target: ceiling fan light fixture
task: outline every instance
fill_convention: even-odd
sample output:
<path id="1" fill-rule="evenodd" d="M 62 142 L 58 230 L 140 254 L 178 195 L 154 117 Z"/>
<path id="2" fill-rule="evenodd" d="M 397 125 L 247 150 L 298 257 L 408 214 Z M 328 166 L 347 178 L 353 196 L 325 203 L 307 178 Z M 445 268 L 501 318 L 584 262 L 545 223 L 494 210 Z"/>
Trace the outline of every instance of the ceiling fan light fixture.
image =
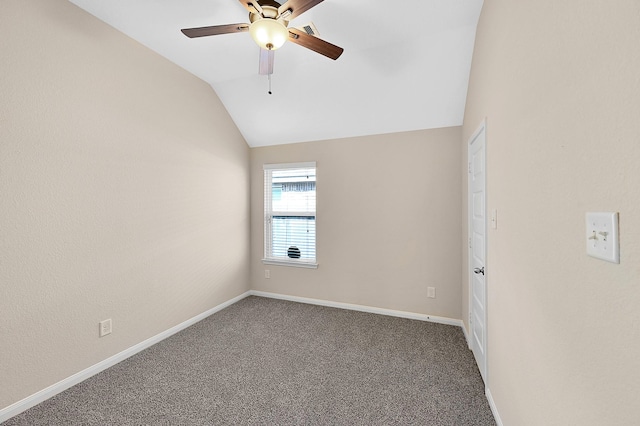
<path id="1" fill-rule="evenodd" d="M 249 30 L 252 37 L 257 44 L 262 48 L 268 50 L 275 50 L 281 47 L 286 41 L 289 35 L 286 26 L 281 22 L 275 19 L 269 18 L 262 18 L 251 23 Z"/>

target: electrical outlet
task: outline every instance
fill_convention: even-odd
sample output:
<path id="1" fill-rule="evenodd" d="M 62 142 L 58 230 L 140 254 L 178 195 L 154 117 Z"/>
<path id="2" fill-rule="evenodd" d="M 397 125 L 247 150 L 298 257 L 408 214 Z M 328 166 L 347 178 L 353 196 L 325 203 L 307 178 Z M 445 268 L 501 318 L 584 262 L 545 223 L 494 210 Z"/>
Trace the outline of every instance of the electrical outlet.
<path id="1" fill-rule="evenodd" d="M 110 319 L 105 319 L 107 320 L 100 321 L 99 324 L 99 336 L 102 337 L 112 333 L 112 320 Z"/>
<path id="2" fill-rule="evenodd" d="M 436 291 L 435 287 L 428 287 L 427 292 L 427 297 L 430 298 L 436 298 Z"/>
<path id="3" fill-rule="evenodd" d="M 265 279 L 270 279 L 270 270 L 264 270 L 264 273 Z"/>

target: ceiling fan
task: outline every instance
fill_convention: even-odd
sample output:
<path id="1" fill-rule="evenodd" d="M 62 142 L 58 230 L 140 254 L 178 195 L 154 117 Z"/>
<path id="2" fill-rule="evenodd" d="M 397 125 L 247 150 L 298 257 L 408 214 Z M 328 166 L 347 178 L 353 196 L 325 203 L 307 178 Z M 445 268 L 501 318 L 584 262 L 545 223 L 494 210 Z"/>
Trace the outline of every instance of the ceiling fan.
<path id="1" fill-rule="evenodd" d="M 181 30 L 186 36 L 192 38 L 249 31 L 255 42 L 263 49 L 267 50 L 271 55 L 271 69 L 273 58 L 273 51 L 281 47 L 287 40 L 335 60 L 343 53 L 343 49 L 297 28 L 288 28 L 289 21 L 322 2 L 324 0 L 289 0 L 282 4 L 272 0 L 238 0 L 249 12 L 250 24 L 244 23 L 220 25 L 185 29 Z"/>

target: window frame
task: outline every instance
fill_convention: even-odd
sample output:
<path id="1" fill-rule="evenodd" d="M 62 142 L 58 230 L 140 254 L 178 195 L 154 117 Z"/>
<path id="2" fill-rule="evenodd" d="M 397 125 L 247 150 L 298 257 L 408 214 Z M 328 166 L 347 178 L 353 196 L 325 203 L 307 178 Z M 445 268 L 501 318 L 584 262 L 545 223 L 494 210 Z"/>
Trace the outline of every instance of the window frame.
<path id="1" fill-rule="evenodd" d="M 264 234 L 263 257 L 262 262 L 265 264 L 315 269 L 318 267 L 317 244 L 317 169 L 316 162 L 299 162 L 297 163 L 289 163 L 263 164 L 263 171 L 264 211 L 263 220 Z M 272 248 L 272 216 L 282 216 L 284 212 L 274 212 L 272 208 L 272 181 L 271 179 L 273 171 L 297 169 L 307 169 L 313 168 L 316 174 L 316 207 L 313 213 L 305 212 L 286 212 L 291 216 L 301 216 L 314 217 L 315 221 L 315 235 L 314 240 L 315 254 L 315 258 L 310 260 L 303 260 L 299 259 L 274 257 L 270 256 Z"/>

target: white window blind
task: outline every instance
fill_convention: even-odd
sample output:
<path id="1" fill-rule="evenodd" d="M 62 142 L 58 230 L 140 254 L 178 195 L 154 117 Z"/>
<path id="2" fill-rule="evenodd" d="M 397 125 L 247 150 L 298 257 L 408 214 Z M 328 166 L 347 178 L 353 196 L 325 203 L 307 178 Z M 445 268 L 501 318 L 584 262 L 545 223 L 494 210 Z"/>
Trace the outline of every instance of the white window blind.
<path id="1" fill-rule="evenodd" d="M 265 236 L 264 261 L 298 266 L 315 267 L 316 263 L 316 167 L 315 163 L 296 163 L 294 164 L 272 164 L 264 165 L 265 225 Z"/>

